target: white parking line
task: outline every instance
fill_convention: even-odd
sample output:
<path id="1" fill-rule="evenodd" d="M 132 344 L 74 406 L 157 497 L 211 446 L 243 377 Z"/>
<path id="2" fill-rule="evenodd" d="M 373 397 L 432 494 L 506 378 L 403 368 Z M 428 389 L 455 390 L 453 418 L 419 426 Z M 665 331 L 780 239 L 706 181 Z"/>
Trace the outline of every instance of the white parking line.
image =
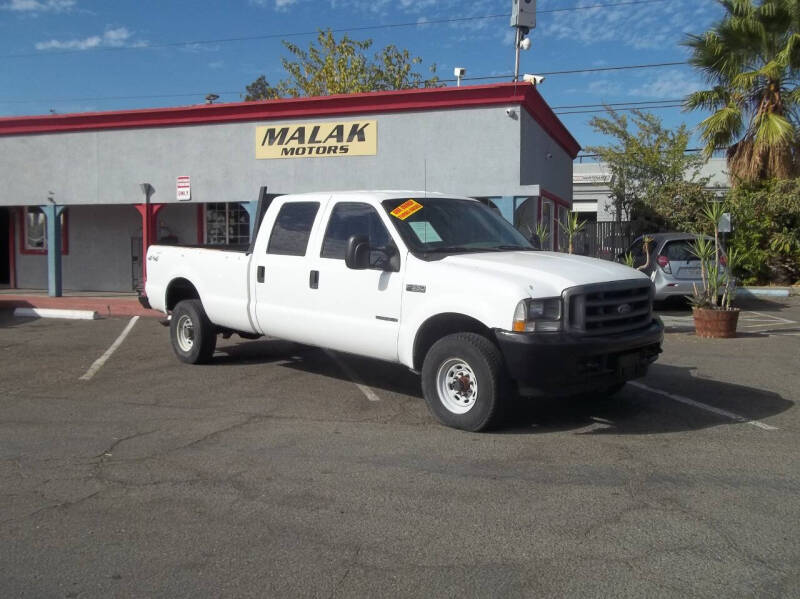
<path id="1" fill-rule="evenodd" d="M 773 330 L 780 331 L 774 327 L 785 327 L 799 324 L 795 321 L 770 314 L 752 311 L 741 311 L 739 321 L 739 329 L 743 331 L 753 329 L 753 332 L 772 333 Z M 693 315 L 662 315 L 661 317 L 664 324 L 668 329 L 690 329 L 694 328 L 693 319 Z"/>
<path id="2" fill-rule="evenodd" d="M 100 358 L 97 359 L 90 367 L 85 374 L 80 377 L 79 380 L 87 381 L 91 379 L 123 342 L 138 320 L 140 316 L 133 316 L 125 328 L 119 336 Z"/>
<path id="3" fill-rule="evenodd" d="M 350 367 L 336 356 L 336 354 L 329 350 L 325 349 L 325 353 L 335 361 L 338 366 L 358 388 L 366 397 L 369 401 L 376 402 L 380 401 L 380 399 L 374 391 L 369 387 L 363 384 L 360 379 Z"/>
<path id="4" fill-rule="evenodd" d="M 658 394 L 699 409 L 704 410 L 737 422 L 749 424 L 761 429 L 771 431 L 779 429 L 756 420 L 751 420 L 737 414 L 696 401 L 689 398 L 653 388 L 639 382 L 631 381 L 629 385 L 649 392 Z"/>
<path id="5" fill-rule="evenodd" d="M 765 314 L 758 312 L 753 311 L 749 311 L 750 314 L 754 314 L 762 317 L 780 321 L 791 324 L 796 324 L 796 322 L 791 320 L 776 316 L 770 314 L 770 315 Z"/>

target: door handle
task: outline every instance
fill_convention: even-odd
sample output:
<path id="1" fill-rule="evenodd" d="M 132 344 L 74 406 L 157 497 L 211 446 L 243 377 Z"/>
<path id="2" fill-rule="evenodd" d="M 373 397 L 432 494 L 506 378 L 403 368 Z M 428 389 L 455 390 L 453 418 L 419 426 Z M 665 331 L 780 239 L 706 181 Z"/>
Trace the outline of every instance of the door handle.
<path id="1" fill-rule="evenodd" d="M 315 270 L 311 270 L 309 278 L 309 285 L 311 289 L 318 289 L 319 281 L 319 271 Z"/>
<path id="2" fill-rule="evenodd" d="M 257 282 L 260 283 L 264 283 L 265 277 L 265 267 L 263 266 L 258 266 L 257 269 Z"/>

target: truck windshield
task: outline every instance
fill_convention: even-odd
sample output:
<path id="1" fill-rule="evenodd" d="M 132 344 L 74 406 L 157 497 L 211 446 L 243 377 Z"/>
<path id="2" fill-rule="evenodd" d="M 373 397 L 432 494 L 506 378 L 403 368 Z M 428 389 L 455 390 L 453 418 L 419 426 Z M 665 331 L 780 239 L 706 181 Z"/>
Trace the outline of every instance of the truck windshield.
<path id="1" fill-rule="evenodd" d="M 434 198 L 397 199 L 387 200 L 382 203 L 397 230 L 411 251 L 422 256 L 474 252 L 527 251 L 535 249 L 528 240 L 499 214 L 477 200 Z"/>

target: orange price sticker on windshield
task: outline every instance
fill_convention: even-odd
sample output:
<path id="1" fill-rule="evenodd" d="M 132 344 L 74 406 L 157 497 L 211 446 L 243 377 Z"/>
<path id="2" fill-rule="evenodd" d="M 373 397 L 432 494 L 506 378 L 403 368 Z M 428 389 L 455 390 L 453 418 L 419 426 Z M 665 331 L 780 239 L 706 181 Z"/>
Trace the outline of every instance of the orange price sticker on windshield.
<path id="1" fill-rule="evenodd" d="M 423 208 L 423 206 L 414 200 L 408 200 L 391 211 L 391 215 L 401 220 L 404 220 Z"/>

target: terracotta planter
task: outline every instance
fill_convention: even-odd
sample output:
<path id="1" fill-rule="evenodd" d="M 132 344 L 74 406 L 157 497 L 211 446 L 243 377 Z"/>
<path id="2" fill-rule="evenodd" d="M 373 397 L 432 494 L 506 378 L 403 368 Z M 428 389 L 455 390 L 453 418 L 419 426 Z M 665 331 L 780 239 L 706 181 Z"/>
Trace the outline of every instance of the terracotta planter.
<path id="1" fill-rule="evenodd" d="M 722 309 L 717 310 L 704 308 L 693 308 L 693 312 L 696 335 L 699 337 L 710 338 L 732 338 L 736 336 L 736 332 L 739 314 L 739 308 L 733 308 L 728 310 Z"/>

